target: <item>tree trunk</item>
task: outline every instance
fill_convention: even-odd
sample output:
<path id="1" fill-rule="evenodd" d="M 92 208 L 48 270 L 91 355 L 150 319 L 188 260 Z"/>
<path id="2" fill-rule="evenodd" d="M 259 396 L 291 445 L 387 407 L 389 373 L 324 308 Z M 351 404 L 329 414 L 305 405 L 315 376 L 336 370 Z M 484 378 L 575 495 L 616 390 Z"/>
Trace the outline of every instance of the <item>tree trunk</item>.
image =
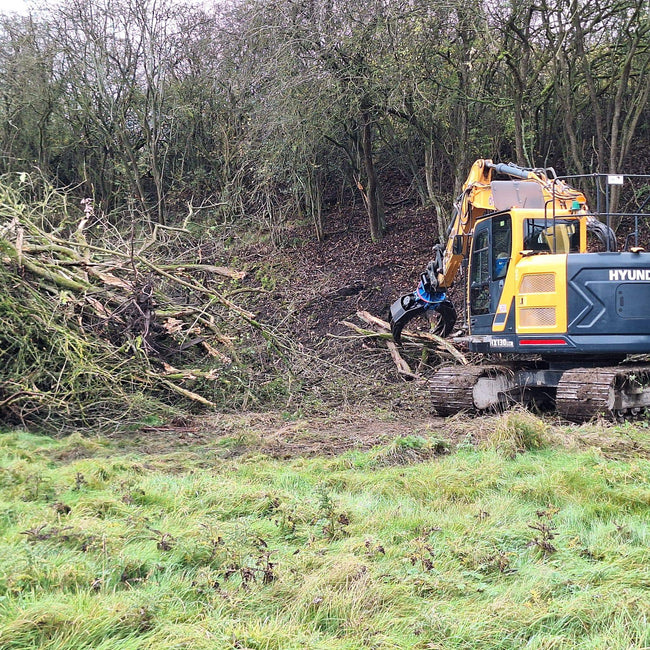
<path id="1" fill-rule="evenodd" d="M 522 107 L 521 93 L 523 93 L 523 88 L 519 87 L 514 99 L 514 121 L 515 143 L 517 164 L 521 166 L 526 166 L 527 162 L 525 153 L 524 138 L 524 123 Z"/>
<path id="2" fill-rule="evenodd" d="M 598 94 L 593 76 L 590 62 L 584 47 L 584 32 L 580 14 L 578 10 L 577 2 L 572 5 L 572 19 L 577 55 L 582 65 L 583 72 L 589 95 L 594 116 L 594 123 L 596 138 L 596 157 L 597 163 L 596 172 L 602 172 L 606 158 L 604 126 L 604 121 Z"/>
<path id="3" fill-rule="evenodd" d="M 434 147 L 433 142 L 428 142 L 425 147 L 424 163 L 425 165 L 425 176 L 428 198 L 431 203 L 435 203 L 437 199 L 435 189 Z"/>
<path id="4" fill-rule="evenodd" d="M 362 118 L 362 137 L 361 141 L 362 155 L 367 180 L 366 197 L 366 201 L 369 220 L 371 238 L 374 243 L 382 239 L 385 229 L 385 211 L 372 154 L 372 128 L 370 116 L 366 111 Z"/>
<path id="5" fill-rule="evenodd" d="M 318 241 L 321 242 L 324 240 L 324 229 L 322 217 L 322 180 L 320 172 L 317 168 L 308 172 L 306 176 L 306 180 L 305 197 L 308 210 L 313 221 L 316 236 Z"/>

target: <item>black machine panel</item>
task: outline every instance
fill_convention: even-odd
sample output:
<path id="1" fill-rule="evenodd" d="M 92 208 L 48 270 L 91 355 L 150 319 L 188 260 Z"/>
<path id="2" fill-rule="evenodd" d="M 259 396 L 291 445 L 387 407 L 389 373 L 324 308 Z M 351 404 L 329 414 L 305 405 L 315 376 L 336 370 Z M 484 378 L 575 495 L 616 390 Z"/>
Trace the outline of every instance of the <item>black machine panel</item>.
<path id="1" fill-rule="evenodd" d="M 568 296 L 568 334 L 594 336 L 615 334 L 646 335 L 648 339 L 648 347 L 650 351 L 650 253 L 603 253 L 569 254 L 567 262 Z"/>
<path id="2" fill-rule="evenodd" d="M 647 323 L 650 322 L 650 300 L 647 299 L 650 295 L 650 282 L 638 282 L 632 283 L 620 284 L 616 290 L 616 311 L 619 317 L 625 319 L 646 319 L 646 324 L 645 329 L 647 330 Z"/>

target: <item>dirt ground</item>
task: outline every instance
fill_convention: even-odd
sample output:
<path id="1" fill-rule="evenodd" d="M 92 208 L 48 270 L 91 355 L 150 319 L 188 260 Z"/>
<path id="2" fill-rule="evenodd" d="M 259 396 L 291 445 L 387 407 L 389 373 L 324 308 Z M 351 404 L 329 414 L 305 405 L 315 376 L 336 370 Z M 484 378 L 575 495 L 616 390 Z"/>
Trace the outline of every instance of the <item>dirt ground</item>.
<path id="1" fill-rule="evenodd" d="M 190 454 L 210 465 L 216 458 L 224 460 L 261 455 L 282 460 L 316 457 L 336 457 L 351 451 L 364 451 L 387 446 L 399 438 L 419 437 L 429 441 L 441 441 L 443 449 L 451 451 L 465 445 L 474 447 L 489 446 L 495 429 L 528 425 L 543 426 L 544 445 L 577 450 L 589 450 L 611 459 L 650 458 L 650 430 L 641 424 L 598 421 L 581 425 L 568 424 L 550 415 L 538 419 L 532 414 L 516 409 L 507 413 L 475 416 L 462 414 L 447 418 L 414 413 L 407 409 L 381 413 L 357 410 L 334 412 L 329 416 L 307 415 L 297 417 L 276 411 L 217 414 L 192 420 L 181 420 L 158 426 L 143 426 L 137 431 L 109 435 L 110 449 L 156 456 L 173 456 L 178 453 Z M 83 446 L 71 447 L 65 451 L 68 461 L 96 453 Z"/>
<path id="2" fill-rule="evenodd" d="M 289 326 L 298 338 L 307 345 L 322 345 L 322 339 L 328 335 L 339 335 L 350 332 L 340 322 L 353 316 L 358 310 L 365 310 L 385 319 L 391 303 L 401 295 L 414 290 L 430 258 L 432 246 L 438 241 L 435 216 L 432 210 L 409 206 L 387 211 L 387 233 L 379 243 L 370 241 L 366 212 L 355 208 L 335 209 L 326 216 L 326 235 L 324 241 L 317 242 L 310 226 L 294 226 L 287 232 L 286 240 L 293 243 L 281 249 L 260 246 L 249 249 L 247 261 L 251 266 L 250 282 L 259 282 L 264 273 L 273 276 L 274 289 L 257 301 L 257 307 L 268 321 L 281 322 Z"/>
<path id="3" fill-rule="evenodd" d="M 281 459 L 317 456 L 337 456 L 352 450 L 366 451 L 372 448 L 406 436 L 443 437 L 452 443 L 462 437 L 461 428 L 445 423 L 445 419 L 433 416 L 401 419 L 396 414 L 390 416 L 355 412 L 335 413 L 329 416 L 310 416 L 294 417 L 284 413 L 274 411 L 214 415 L 160 426 L 143 426 L 135 433 L 109 435 L 118 446 L 135 450 L 141 453 L 154 454 L 195 446 L 218 448 L 222 450 L 221 457 L 232 457 L 254 452 Z"/>
<path id="4" fill-rule="evenodd" d="M 413 394 L 404 377 L 399 374 L 384 343 L 359 337 L 345 325 L 345 321 L 368 327 L 355 316 L 359 310 L 387 320 L 390 306 L 401 295 L 415 290 L 421 274 L 430 260 L 432 248 L 438 241 L 435 211 L 412 204 L 387 209 L 385 237 L 377 243 L 370 240 L 368 218 L 362 206 L 334 207 L 325 217 L 325 239 L 319 243 L 310 224 L 292 224 L 285 234 L 286 245 L 278 248 L 268 243 L 258 243 L 244 247 L 239 253 L 239 259 L 246 264 L 248 274 L 244 283 L 252 287 L 264 286 L 268 291 L 251 294 L 247 307 L 256 313 L 262 321 L 276 327 L 304 351 L 306 359 L 296 371 L 302 381 L 317 393 L 334 410 L 346 402 L 370 399 L 384 408 L 397 398 L 414 403 L 422 400 L 422 395 Z M 433 354 L 423 362 L 421 347 L 406 346 L 402 354 L 414 370 L 427 377 L 442 360 Z M 460 278 L 450 293 L 462 321 L 463 283 Z M 425 400 L 421 415 L 426 416 L 436 413 Z"/>

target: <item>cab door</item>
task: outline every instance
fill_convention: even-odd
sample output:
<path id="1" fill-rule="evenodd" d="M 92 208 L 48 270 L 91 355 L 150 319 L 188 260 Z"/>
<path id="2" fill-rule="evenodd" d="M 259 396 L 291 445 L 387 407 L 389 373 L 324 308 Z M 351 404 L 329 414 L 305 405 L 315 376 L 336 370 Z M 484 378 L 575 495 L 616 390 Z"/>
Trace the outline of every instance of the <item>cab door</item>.
<path id="1" fill-rule="evenodd" d="M 479 222 L 475 229 L 469 268 L 469 310 L 470 334 L 488 334 L 492 332 L 492 325 L 502 291 L 511 256 L 511 218 L 509 214 L 500 214 Z"/>

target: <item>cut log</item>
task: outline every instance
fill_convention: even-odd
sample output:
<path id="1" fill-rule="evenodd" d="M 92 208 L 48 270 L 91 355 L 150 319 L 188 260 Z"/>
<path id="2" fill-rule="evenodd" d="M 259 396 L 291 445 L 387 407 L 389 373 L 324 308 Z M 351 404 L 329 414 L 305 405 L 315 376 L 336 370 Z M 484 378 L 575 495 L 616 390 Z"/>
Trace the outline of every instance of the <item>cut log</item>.
<path id="1" fill-rule="evenodd" d="M 386 331 L 390 331 L 390 327 L 389 323 L 373 315 L 366 311 L 357 311 L 357 317 L 364 322 L 370 325 L 374 325 Z"/>
<path id="2" fill-rule="evenodd" d="M 418 375 L 413 373 L 407 362 L 403 359 L 399 352 L 397 345 L 392 341 L 388 341 L 387 346 L 390 352 L 392 358 L 397 368 L 398 373 L 412 379 L 419 379 Z"/>
<path id="3" fill-rule="evenodd" d="M 434 344 L 438 350 L 448 353 L 459 363 L 463 365 L 469 364 L 466 358 L 451 342 L 431 333 L 418 333 L 407 331 L 402 331 L 402 339 L 406 341 L 427 344 Z M 374 338 L 388 341 L 392 341 L 388 323 L 366 312 L 357 312 L 358 317 L 365 322 L 379 327 L 382 331 L 373 330 L 362 328 L 348 321 L 341 321 L 341 323 L 360 334 L 369 338 Z"/>

